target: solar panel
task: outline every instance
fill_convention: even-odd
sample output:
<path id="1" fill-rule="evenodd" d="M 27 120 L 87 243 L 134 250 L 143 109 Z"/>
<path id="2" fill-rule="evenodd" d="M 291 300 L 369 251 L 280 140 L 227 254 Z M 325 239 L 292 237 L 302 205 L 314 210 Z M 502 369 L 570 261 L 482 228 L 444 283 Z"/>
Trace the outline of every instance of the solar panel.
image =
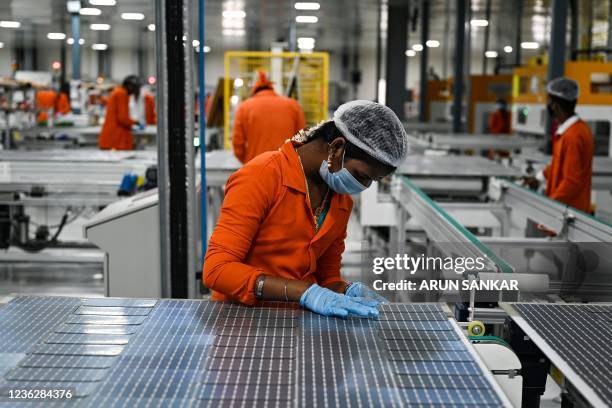
<path id="1" fill-rule="evenodd" d="M 511 316 L 541 350 L 564 374 L 566 378 L 595 406 L 612 406 L 612 351 L 610 340 L 612 336 L 612 305 L 558 304 L 518 304 L 512 304 L 512 308 L 518 312 L 518 316 L 511 314 Z"/>
<path id="2" fill-rule="evenodd" d="M 437 304 L 383 305 L 379 320 L 353 318 L 345 319 L 327 318 L 292 307 L 268 304 L 261 308 L 248 308 L 233 304 L 199 301 L 166 300 L 35 298 L 17 298 L 0 310 L 0 320 L 9 330 L 2 330 L 0 348 L 0 405 L 7 400 L 7 388 L 72 388 L 78 397 L 79 406 L 95 407 L 112 405 L 123 406 L 165 405 L 178 406 L 243 406 L 256 404 L 270 406 L 432 406 L 502 406 L 507 402 L 478 364 L 470 347 Z"/>

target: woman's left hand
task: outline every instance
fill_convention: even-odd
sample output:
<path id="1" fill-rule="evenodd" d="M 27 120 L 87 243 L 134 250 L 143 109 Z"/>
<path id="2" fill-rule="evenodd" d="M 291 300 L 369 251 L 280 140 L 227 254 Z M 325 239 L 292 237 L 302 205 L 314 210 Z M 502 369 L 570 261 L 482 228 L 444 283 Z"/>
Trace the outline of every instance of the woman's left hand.
<path id="1" fill-rule="evenodd" d="M 372 300 L 377 302 L 380 304 L 389 303 L 388 300 L 366 285 L 360 282 L 354 282 L 349 284 L 345 291 L 345 295 L 351 297 L 357 297 L 364 298 L 368 300 Z"/>

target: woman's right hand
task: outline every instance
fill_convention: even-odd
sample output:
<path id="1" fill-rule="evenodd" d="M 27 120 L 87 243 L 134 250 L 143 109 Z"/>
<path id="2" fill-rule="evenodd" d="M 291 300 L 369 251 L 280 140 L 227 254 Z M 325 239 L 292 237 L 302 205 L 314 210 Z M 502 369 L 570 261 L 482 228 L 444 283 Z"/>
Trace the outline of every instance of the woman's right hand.
<path id="1" fill-rule="evenodd" d="M 304 292 L 300 299 L 300 305 L 312 311 L 325 316 L 333 316 L 345 318 L 351 315 L 362 317 L 378 317 L 378 310 L 376 306 L 378 302 L 356 297 L 350 297 L 343 295 L 322 287 L 314 283 Z"/>

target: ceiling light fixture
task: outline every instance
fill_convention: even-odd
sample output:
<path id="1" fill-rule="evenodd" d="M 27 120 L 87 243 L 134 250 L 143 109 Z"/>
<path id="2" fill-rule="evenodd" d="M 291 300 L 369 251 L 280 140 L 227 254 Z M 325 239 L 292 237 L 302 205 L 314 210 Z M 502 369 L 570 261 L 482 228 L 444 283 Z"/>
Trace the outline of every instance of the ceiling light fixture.
<path id="1" fill-rule="evenodd" d="M 108 49 L 108 45 L 107 44 L 99 43 L 95 43 L 97 44 L 93 44 L 91 48 L 94 50 L 99 51 L 103 51 Z"/>
<path id="2" fill-rule="evenodd" d="M 0 21 L 0 27 L 5 28 L 19 28 L 21 25 L 21 23 L 17 21 Z"/>
<path id="3" fill-rule="evenodd" d="M 490 50 L 485 52 L 485 57 L 488 58 L 496 58 L 498 57 L 498 53 L 499 52 Z"/>
<path id="4" fill-rule="evenodd" d="M 147 27 L 148 30 L 151 31 L 155 31 L 156 27 L 155 24 L 149 24 Z"/>
<path id="5" fill-rule="evenodd" d="M 474 19 L 470 21 L 470 25 L 473 27 L 486 27 L 490 24 L 489 23 L 487 20 L 483 19 Z"/>
<path id="6" fill-rule="evenodd" d="M 51 40 L 63 40 L 66 38 L 66 34 L 62 33 L 52 32 L 47 34 L 47 38 Z"/>
<path id="7" fill-rule="evenodd" d="M 524 49 L 538 49 L 539 47 L 539 43 L 535 42 L 522 42 L 521 44 L 521 48 Z"/>
<path id="8" fill-rule="evenodd" d="M 296 16 L 295 21 L 298 23 L 317 23 L 318 21 L 318 17 L 314 16 Z"/>
<path id="9" fill-rule="evenodd" d="M 79 12 L 79 14 L 83 15 L 92 16 L 96 16 L 101 15 L 101 10 L 97 8 L 81 8 Z"/>
<path id="10" fill-rule="evenodd" d="M 426 46 L 430 48 L 436 48 L 440 46 L 440 42 L 436 40 L 429 40 L 426 42 Z"/>
<path id="11" fill-rule="evenodd" d="M 307 10 L 312 11 L 321 9 L 320 8 L 320 4 L 317 2 L 296 2 L 294 6 L 296 10 Z"/>
<path id="12" fill-rule="evenodd" d="M 131 20 L 140 21 L 145 19 L 145 15 L 141 13 L 127 12 L 121 14 L 121 18 L 124 20 Z"/>
<path id="13" fill-rule="evenodd" d="M 405 51 L 405 55 L 408 57 L 412 57 L 416 56 L 416 51 L 415 51 L 411 49 Z"/>
<path id="14" fill-rule="evenodd" d="M 96 31 L 106 31 L 110 30 L 111 26 L 109 24 L 93 23 L 95 24 L 90 24 L 90 29 Z"/>
<path id="15" fill-rule="evenodd" d="M 423 50 L 423 45 L 421 44 L 414 44 L 412 47 L 413 50 L 419 52 Z"/>
<path id="16" fill-rule="evenodd" d="M 511 53 L 513 50 L 512 46 L 507 45 L 507 46 L 504 47 L 504 52 L 509 53 Z"/>

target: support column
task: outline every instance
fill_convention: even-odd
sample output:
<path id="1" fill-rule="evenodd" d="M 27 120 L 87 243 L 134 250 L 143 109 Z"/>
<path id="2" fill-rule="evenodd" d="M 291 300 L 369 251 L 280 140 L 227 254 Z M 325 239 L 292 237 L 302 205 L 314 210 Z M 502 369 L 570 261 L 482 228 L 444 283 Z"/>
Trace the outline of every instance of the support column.
<path id="1" fill-rule="evenodd" d="M 514 49 L 515 55 L 515 66 L 521 66 L 521 54 L 522 48 L 521 50 L 522 34 L 521 32 L 522 28 L 523 6 L 523 0 L 516 0 L 515 2 L 516 22 L 515 20 L 516 29 L 516 33 Z"/>
<path id="2" fill-rule="evenodd" d="M 420 65 L 420 90 L 419 95 L 420 99 L 419 108 L 419 120 L 424 123 L 427 119 L 426 117 L 427 97 L 427 82 L 428 78 L 427 74 L 428 64 L 428 48 L 426 44 L 429 39 L 429 9 L 430 5 L 428 0 L 421 0 L 421 40 L 423 47 L 421 54 Z"/>
<path id="3" fill-rule="evenodd" d="M 80 15 L 77 13 L 71 13 L 71 34 L 74 41 L 72 45 L 72 79 L 77 80 L 81 79 L 81 55 L 80 50 L 81 46 L 79 42 L 80 37 Z"/>
<path id="4" fill-rule="evenodd" d="M 466 9 L 467 0 L 456 0 L 456 22 L 455 27 L 456 31 L 455 36 L 455 50 L 453 96 L 453 132 L 458 133 L 462 132 L 462 105 L 464 89 L 464 63 L 465 41 Z"/>
<path id="5" fill-rule="evenodd" d="M 195 297 L 196 278 L 195 269 L 195 224 L 194 209 L 195 205 L 193 133 L 194 116 L 193 103 L 193 80 L 192 76 L 193 58 L 191 33 L 189 19 L 192 14 L 189 0 L 155 0 L 156 12 L 156 38 L 158 93 L 158 184 L 160 219 L 160 257 L 162 276 L 162 293 L 163 297 L 182 298 Z M 188 38 L 183 41 L 183 34 Z"/>
<path id="6" fill-rule="evenodd" d="M 407 46 L 407 36 L 409 12 L 409 4 L 408 0 L 398 0 L 396 1 L 390 1 L 388 11 L 388 27 L 386 61 L 386 105 L 393 110 L 400 120 L 404 120 L 404 104 L 406 100 L 406 72 L 407 64 L 405 54 Z"/>
<path id="7" fill-rule="evenodd" d="M 567 13 L 569 0 L 552 0 L 551 7 L 551 16 L 552 20 L 548 63 L 547 82 L 564 75 L 565 55 L 565 43 L 566 33 Z M 546 144 L 546 151 L 550 153 L 552 149 L 551 138 L 551 121 L 549 117 L 547 119 L 545 136 Z"/>
<path id="8" fill-rule="evenodd" d="M 482 74 L 487 75 L 488 58 L 486 57 L 486 53 L 489 49 L 490 30 L 491 24 L 490 20 L 491 18 L 491 0 L 487 0 L 486 5 L 485 18 L 488 24 L 485 28 L 484 37 L 484 51 L 483 49 Z"/>

